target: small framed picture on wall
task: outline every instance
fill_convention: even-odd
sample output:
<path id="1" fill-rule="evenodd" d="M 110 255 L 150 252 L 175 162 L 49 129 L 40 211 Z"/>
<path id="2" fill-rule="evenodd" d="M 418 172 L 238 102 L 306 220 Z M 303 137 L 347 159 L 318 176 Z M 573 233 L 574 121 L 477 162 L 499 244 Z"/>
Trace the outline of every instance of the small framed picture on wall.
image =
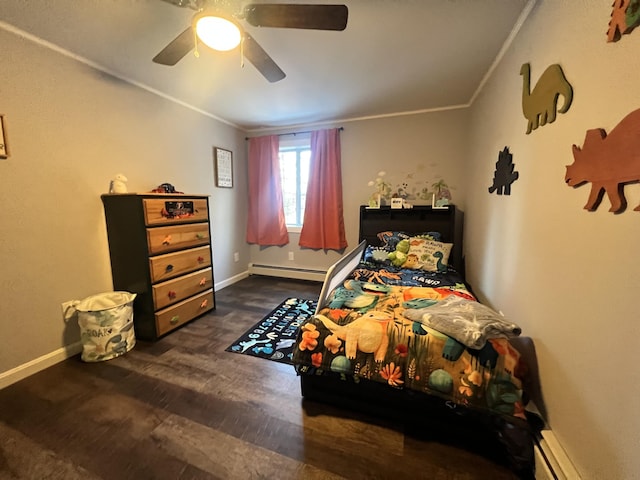
<path id="1" fill-rule="evenodd" d="M 4 115 L 0 114 L 0 159 L 4 159 L 8 158 L 9 154 L 9 148 L 7 142 L 6 128 L 5 119 Z"/>
<path id="2" fill-rule="evenodd" d="M 214 162 L 216 186 L 220 187 L 233 188 L 233 164 L 232 153 L 230 150 L 214 147 Z"/>

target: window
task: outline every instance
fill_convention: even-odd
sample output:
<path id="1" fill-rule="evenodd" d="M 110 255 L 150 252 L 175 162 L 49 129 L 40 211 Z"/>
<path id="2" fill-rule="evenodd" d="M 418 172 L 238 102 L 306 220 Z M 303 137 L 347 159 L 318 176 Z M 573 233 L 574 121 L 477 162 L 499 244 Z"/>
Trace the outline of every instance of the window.
<path id="1" fill-rule="evenodd" d="M 295 231 L 302 227 L 303 221 L 311 154 L 310 145 L 310 135 L 296 135 L 293 139 L 280 139 L 279 158 L 285 219 L 289 231 Z"/>

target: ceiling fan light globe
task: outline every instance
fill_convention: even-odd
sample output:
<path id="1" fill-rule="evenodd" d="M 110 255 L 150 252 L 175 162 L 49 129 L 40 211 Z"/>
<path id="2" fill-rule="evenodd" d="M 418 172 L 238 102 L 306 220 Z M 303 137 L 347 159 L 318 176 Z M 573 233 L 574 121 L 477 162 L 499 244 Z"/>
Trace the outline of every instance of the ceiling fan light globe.
<path id="1" fill-rule="evenodd" d="M 220 51 L 228 51 L 237 47 L 240 43 L 242 35 L 239 28 L 234 22 L 218 16 L 205 15 L 198 18 L 195 23 L 195 27 L 198 38 L 206 45 L 211 48 Z"/>

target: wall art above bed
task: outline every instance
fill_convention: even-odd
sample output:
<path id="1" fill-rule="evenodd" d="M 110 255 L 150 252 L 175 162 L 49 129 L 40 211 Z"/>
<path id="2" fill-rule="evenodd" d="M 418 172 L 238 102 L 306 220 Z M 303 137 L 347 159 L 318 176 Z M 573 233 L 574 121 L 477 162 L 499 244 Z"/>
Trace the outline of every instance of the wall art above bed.
<path id="1" fill-rule="evenodd" d="M 622 35 L 631 33 L 640 23 L 640 0 L 614 0 L 611 18 L 607 32 L 607 42 L 616 42 L 621 39 Z"/>
<path id="2" fill-rule="evenodd" d="M 625 116 L 611 131 L 608 135 L 604 129 L 600 128 L 587 130 L 583 147 L 573 146 L 574 163 L 566 167 L 565 183 L 572 187 L 577 187 L 590 182 L 592 186 L 587 202 L 583 208 L 590 211 L 596 210 L 606 192 L 611 204 L 610 212 L 619 213 L 626 209 L 626 201 L 623 188 L 626 183 L 640 183 L 640 108 Z M 634 209 L 640 212 L 640 204 Z"/>
<path id="3" fill-rule="evenodd" d="M 395 208 L 408 208 L 409 202 L 418 204 L 422 202 L 437 203 L 439 207 L 452 203 L 451 190 L 455 188 L 450 186 L 439 174 L 427 174 L 425 165 L 418 165 L 416 171 L 407 173 L 397 169 L 391 172 L 388 177 L 386 171 L 379 171 L 375 179 L 368 182 L 368 186 L 375 188 L 367 202 L 369 208 L 378 208 L 384 205 L 392 205 L 392 200 L 396 199 L 397 204 Z M 436 178 L 429 180 L 431 175 Z"/>
<path id="4" fill-rule="evenodd" d="M 493 179 L 493 184 L 488 189 L 489 193 L 495 192 L 499 195 L 510 195 L 511 191 L 511 184 L 517 180 L 519 176 L 518 172 L 514 171 L 515 165 L 512 160 L 512 155 L 509 151 L 508 147 L 505 146 L 503 150 L 499 152 Z"/>
<path id="5" fill-rule="evenodd" d="M 550 65 L 541 75 L 532 91 L 530 88 L 530 72 L 531 68 L 529 63 L 524 63 L 521 68 L 520 73 L 523 78 L 522 101 L 522 107 L 523 113 L 528 122 L 526 134 L 544 125 L 555 121 L 557 112 L 566 113 L 570 108 L 573 97 L 573 88 L 567 80 L 561 67 L 557 64 Z M 557 102 L 560 95 L 563 96 L 564 102 L 561 108 L 557 110 Z"/>

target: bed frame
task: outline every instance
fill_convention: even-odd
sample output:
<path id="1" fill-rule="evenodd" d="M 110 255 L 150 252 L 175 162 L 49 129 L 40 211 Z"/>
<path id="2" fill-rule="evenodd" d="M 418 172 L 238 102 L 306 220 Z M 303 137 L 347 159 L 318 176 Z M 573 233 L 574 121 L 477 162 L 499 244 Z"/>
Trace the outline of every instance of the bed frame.
<path id="1" fill-rule="evenodd" d="M 358 383 L 343 380 L 336 376 L 300 374 L 302 394 L 305 400 L 305 408 L 311 415 L 318 405 L 309 404 L 306 400 L 339 406 L 342 413 L 353 412 L 397 421 L 406 428 L 415 428 L 417 419 L 421 418 L 428 422 L 429 432 L 437 431 L 439 440 L 446 442 L 448 438 L 457 445 L 462 436 L 470 443 L 464 446 L 474 450 L 482 449 L 481 453 L 498 461 L 509 462 L 522 478 L 529 478 L 533 471 L 526 462 L 524 469 L 520 463 L 521 452 L 509 452 L 509 443 L 499 442 L 500 435 L 486 433 L 504 429 L 504 425 L 495 425 L 496 422 L 507 423 L 502 419 L 466 412 L 463 419 L 455 409 L 428 395 L 406 389 L 394 389 L 377 382 L 362 380 Z M 454 244 L 448 263 L 464 276 L 462 212 L 450 204 L 447 208 L 435 209 L 428 206 L 416 206 L 411 209 L 393 209 L 386 207 L 372 209 L 360 206 L 360 224 L 359 235 L 361 243 L 328 271 L 323 288 L 324 296 L 328 295 L 346 276 L 355 266 L 361 257 L 366 244 L 379 245 L 378 232 L 393 230 L 414 234 L 438 230 L 442 235 L 442 241 Z M 521 348 L 533 348 L 533 344 L 527 344 L 526 338 Z M 525 430 L 522 435 L 531 435 Z"/>
<path id="2" fill-rule="evenodd" d="M 464 270 L 462 242 L 462 214 L 453 204 L 443 208 L 433 208 L 429 206 L 415 206 L 410 209 L 392 209 L 388 207 L 372 208 L 360 206 L 359 240 L 360 244 L 344 256 L 328 269 L 318 301 L 318 310 L 322 307 L 331 293 L 348 275 L 358 264 L 368 244 L 376 246 L 382 244 L 376 234 L 385 231 L 401 231 L 410 234 L 417 234 L 433 231 L 441 232 L 443 242 L 454 244 L 448 262 L 462 274 Z M 369 407 L 376 413 L 388 412 L 391 406 L 405 401 L 406 391 L 391 389 L 384 385 L 373 382 L 363 382 L 367 385 L 354 385 L 326 376 L 318 376 L 300 375 L 303 397 L 340 404 L 352 403 L 352 407 L 358 407 L 361 401 L 367 401 Z M 380 406 L 370 402 L 372 392 L 381 399 Z M 345 399 L 345 388 L 351 389 Z"/>

